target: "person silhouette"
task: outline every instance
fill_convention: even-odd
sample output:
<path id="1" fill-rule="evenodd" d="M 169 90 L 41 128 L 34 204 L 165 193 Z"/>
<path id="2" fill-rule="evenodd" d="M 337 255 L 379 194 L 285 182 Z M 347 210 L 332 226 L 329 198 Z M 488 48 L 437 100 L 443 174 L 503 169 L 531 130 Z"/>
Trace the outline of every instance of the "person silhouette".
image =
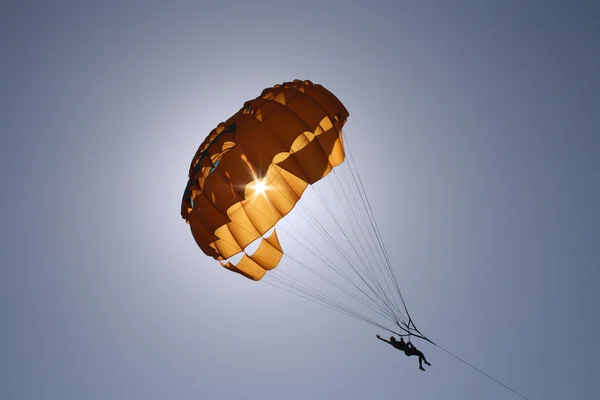
<path id="1" fill-rule="evenodd" d="M 406 356 L 418 356 L 419 365 L 419 369 L 425 371 L 422 365 L 423 362 L 429 366 L 432 366 L 426 359 L 423 353 L 414 346 L 410 341 L 407 344 L 401 336 L 400 341 L 399 341 L 393 336 L 391 336 L 389 341 L 380 337 L 379 335 L 376 335 L 377 338 L 391 345 L 398 350 L 403 351 Z"/>

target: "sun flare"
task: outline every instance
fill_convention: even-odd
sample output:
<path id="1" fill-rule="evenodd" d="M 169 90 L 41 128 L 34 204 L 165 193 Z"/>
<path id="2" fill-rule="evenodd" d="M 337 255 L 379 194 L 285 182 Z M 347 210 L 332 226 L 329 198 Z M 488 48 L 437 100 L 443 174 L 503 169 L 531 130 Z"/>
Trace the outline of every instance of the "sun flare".
<path id="1" fill-rule="evenodd" d="M 267 185 L 264 181 L 258 180 L 257 180 L 254 182 L 253 189 L 256 195 L 265 195 L 266 190 L 268 189 Z"/>

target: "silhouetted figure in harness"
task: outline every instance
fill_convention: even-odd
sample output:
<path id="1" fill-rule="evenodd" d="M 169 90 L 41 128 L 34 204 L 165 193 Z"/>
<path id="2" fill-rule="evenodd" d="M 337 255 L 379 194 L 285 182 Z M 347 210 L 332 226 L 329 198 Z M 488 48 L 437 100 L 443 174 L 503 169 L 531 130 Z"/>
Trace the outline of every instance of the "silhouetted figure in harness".
<path id="1" fill-rule="evenodd" d="M 397 341 L 395 337 L 391 336 L 389 341 L 380 337 L 379 335 L 376 335 L 377 338 L 391 345 L 397 349 L 403 351 L 406 356 L 419 356 L 419 369 L 425 371 L 422 365 L 423 360 L 428 366 L 432 366 L 426 359 L 423 353 L 414 346 L 410 341 L 407 344 L 401 336 L 400 341 Z"/>

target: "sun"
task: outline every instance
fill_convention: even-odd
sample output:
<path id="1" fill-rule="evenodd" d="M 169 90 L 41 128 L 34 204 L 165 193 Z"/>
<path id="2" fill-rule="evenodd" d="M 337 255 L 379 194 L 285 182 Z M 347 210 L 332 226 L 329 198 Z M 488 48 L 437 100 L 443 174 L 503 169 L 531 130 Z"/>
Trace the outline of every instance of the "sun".
<path id="1" fill-rule="evenodd" d="M 264 181 L 260 180 L 257 180 L 254 182 L 253 189 L 256 195 L 265 195 L 265 193 L 268 188 L 268 186 Z"/>

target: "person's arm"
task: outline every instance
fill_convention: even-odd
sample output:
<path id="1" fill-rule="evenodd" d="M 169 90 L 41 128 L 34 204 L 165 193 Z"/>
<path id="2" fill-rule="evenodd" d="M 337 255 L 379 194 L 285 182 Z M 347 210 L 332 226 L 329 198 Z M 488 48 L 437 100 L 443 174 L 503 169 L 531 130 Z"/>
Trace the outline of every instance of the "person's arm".
<path id="1" fill-rule="evenodd" d="M 378 339 L 390 344 L 391 344 L 391 342 L 387 340 L 382 338 L 377 334 L 376 336 Z"/>
<path id="2" fill-rule="evenodd" d="M 413 349 L 416 347 L 410 342 L 407 342 L 407 346 Z"/>

